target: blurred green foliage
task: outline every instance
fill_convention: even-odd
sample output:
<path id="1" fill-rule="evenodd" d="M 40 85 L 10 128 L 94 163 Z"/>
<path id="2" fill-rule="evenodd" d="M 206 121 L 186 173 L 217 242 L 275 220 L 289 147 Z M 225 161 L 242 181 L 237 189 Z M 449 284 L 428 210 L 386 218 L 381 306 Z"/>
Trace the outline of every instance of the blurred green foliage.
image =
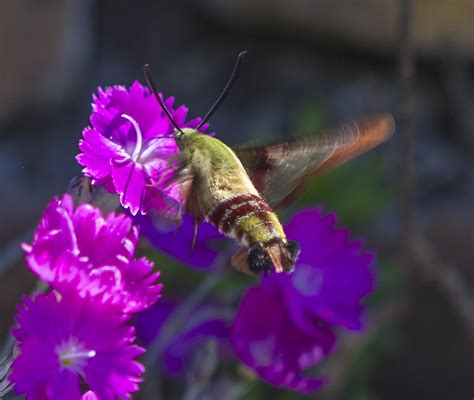
<path id="1" fill-rule="evenodd" d="M 406 271 L 402 269 L 397 265 L 385 261 L 382 254 L 376 262 L 377 267 L 376 274 L 377 279 L 375 290 L 366 301 L 366 305 L 369 307 L 380 307 L 388 303 L 395 302 L 400 297 L 407 286 L 406 281 Z"/>
<path id="2" fill-rule="evenodd" d="M 370 222 L 384 211 L 393 197 L 393 191 L 384 183 L 384 175 L 380 160 L 376 156 L 368 155 L 361 159 L 355 160 L 324 175 L 312 179 L 306 190 L 296 203 L 297 208 L 317 204 L 324 204 L 325 209 L 336 211 L 339 216 L 342 225 L 361 226 Z"/>

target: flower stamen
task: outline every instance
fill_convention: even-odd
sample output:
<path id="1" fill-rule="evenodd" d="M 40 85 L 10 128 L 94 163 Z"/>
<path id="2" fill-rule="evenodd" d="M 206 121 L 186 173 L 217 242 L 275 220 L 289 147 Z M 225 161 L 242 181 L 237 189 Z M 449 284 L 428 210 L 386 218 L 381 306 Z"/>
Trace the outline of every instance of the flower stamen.
<path id="1" fill-rule="evenodd" d="M 59 361 L 62 367 L 81 373 L 87 364 L 87 360 L 96 356 L 96 350 L 87 350 L 83 343 L 79 342 L 76 337 L 70 337 L 68 340 L 57 346 L 56 351 L 57 356 L 58 354 Z"/>
<path id="2" fill-rule="evenodd" d="M 138 123 L 135 119 L 130 116 L 126 114 L 122 114 L 121 117 L 127 119 L 133 126 L 135 130 L 137 139 L 136 142 L 134 149 L 131 155 L 132 160 L 136 162 L 140 154 L 142 147 L 143 142 L 143 138 L 141 130 Z"/>
<path id="3" fill-rule="evenodd" d="M 94 350 L 89 350 L 91 351 L 75 352 L 69 352 L 61 353 L 60 355 L 60 359 L 62 363 L 65 367 L 72 367 L 78 359 L 88 358 L 92 358 L 96 355 L 96 351 Z"/>

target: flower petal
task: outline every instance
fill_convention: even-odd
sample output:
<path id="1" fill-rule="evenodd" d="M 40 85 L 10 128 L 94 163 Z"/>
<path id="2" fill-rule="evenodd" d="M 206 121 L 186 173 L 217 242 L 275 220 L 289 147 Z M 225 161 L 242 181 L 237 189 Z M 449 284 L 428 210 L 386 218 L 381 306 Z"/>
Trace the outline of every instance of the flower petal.
<path id="1" fill-rule="evenodd" d="M 194 231 L 194 221 L 191 216 L 185 215 L 180 226 L 176 227 L 159 218 L 160 217 L 148 216 L 141 216 L 136 219 L 140 226 L 142 234 L 149 239 L 154 246 L 163 252 L 172 256 L 178 260 L 199 269 L 213 266 L 218 253 L 218 246 L 212 246 L 224 237 L 210 224 L 205 222 L 198 225 L 198 234 L 193 253 L 191 249 Z"/>
<path id="2" fill-rule="evenodd" d="M 48 389 L 48 399 L 55 400 L 61 400 L 65 399 L 72 400 L 80 400 L 81 396 L 79 388 L 79 377 L 74 373 L 68 370 L 63 370 L 50 381 Z"/>
<path id="3" fill-rule="evenodd" d="M 142 212 L 147 211 L 142 209 L 143 201 L 147 184 L 145 180 L 144 170 L 141 165 L 130 160 L 126 162 L 120 163 L 113 163 L 111 169 L 113 182 L 118 194 L 120 195 L 120 200 L 123 207 L 129 210 L 132 215 L 136 215 L 141 210 Z"/>
<path id="4" fill-rule="evenodd" d="M 80 165 L 84 166 L 83 172 L 85 175 L 94 179 L 103 179 L 110 175 L 110 160 L 120 159 L 124 159 L 127 155 L 121 147 L 93 129 L 89 128 L 85 128 L 83 132 L 83 139 L 79 143 L 79 147 L 82 153 L 76 156 L 76 159 Z"/>

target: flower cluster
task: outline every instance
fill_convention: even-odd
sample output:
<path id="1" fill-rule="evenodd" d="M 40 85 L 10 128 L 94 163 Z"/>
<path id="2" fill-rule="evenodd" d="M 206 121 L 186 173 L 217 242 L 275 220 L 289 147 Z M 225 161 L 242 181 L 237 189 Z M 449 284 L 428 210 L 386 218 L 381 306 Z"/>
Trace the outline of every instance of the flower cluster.
<path id="1" fill-rule="evenodd" d="M 129 398 L 131 393 L 137 390 L 144 367 L 134 359 L 145 351 L 135 344 L 135 328 L 129 324 L 131 314 L 149 307 L 158 300 L 162 287 L 157 281 L 158 274 L 152 272 L 153 264 L 145 258 L 133 258 L 138 237 L 138 230 L 127 216 L 110 213 L 105 219 L 99 209 L 84 203 L 75 208 L 71 196 L 65 194 L 62 199 L 54 198 L 48 206 L 34 235 L 33 244 L 23 244 L 28 267 L 54 289 L 47 294 L 38 294 L 33 300 L 25 297 L 23 306 L 18 309 L 17 319 L 18 327 L 12 331 L 17 340 L 19 353 L 13 362 L 10 380 L 15 383 L 17 393 L 27 393 L 30 399 L 81 399 L 80 379 L 84 380 L 93 392 L 85 393 L 83 398 L 94 396 L 101 399 Z"/>
<path id="2" fill-rule="evenodd" d="M 243 293 L 238 311 L 231 317 L 229 295 L 223 308 L 219 296 L 180 309 L 179 301 L 156 303 L 161 294 L 162 286 L 150 260 L 134 256 L 140 232 L 128 215 L 110 213 L 105 217 L 98 208 L 86 203 L 75 206 L 71 196 L 65 194 L 62 199 L 54 198 L 45 210 L 31 244 L 23 244 L 27 266 L 51 287 L 50 291 L 23 300 L 16 317 L 17 326 L 12 332 L 18 342 L 16 354 L 9 377 L 19 394 L 26 393 L 28 399 L 79 399 L 84 400 L 128 398 L 137 390 L 145 367 L 135 360 L 145 350 L 136 344 L 135 323 L 139 337 L 146 345 L 152 342 L 168 375 L 173 377 L 182 376 L 196 347 L 203 341 L 217 338 L 226 355 L 233 354 L 263 380 L 277 387 L 287 388 L 303 393 L 313 392 L 324 384 L 325 378 L 308 375 L 306 371 L 321 362 L 336 346 L 338 328 L 360 331 L 363 326 L 363 300 L 374 288 L 373 253 L 362 251 L 362 241 L 350 241 L 347 229 L 336 228 L 336 217 L 317 208 L 299 211 L 285 227 L 287 236 L 301 244 L 301 253 L 293 274 L 274 274 L 263 278 L 260 284 Z M 121 205 L 134 216 L 134 221 L 154 246 L 183 262 L 202 269 L 216 265 L 218 251 L 213 242 L 223 237 L 208 224 L 201 227 L 193 258 L 189 256 L 194 221 L 186 217 L 178 231 L 145 214 L 151 210 L 165 212 L 171 209 L 184 209 L 177 184 L 173 183 L 173 154 L 179 151 L 172 136 L 173 127 L 148 89 L 136 82 L 128 89 L 119 85 L 99 91 L 93 100 L 90 124 L 84 131 L 77 160 L 93 184 L 119 196 Z M 173 97 L 163 101 L 179 127 L 198 127 L 199 117 L 186 123 L 187 107 L 174 107 Z"/>
<path id="3" fill-rule="evenodd" d="M 362 242 L 348 240 L 348 230 L 335 228 L 335 216 L 331 214 L 323 216 L 320 209 L 311 209 L 300 213 L 285 227 L 288 237 L 301 243 L 302 252 L 293 275 L 278 274 L 264 279 L 260 286 L 250 289 L 244 298 L 233 324 L 231 339 L 237 357 L 272 385 L 288 387 L 303 392 L 311 392 L 322 385 L 324 379 L 303 377 L 302 371 L 317 363 L 334 349 L 336 341 L 335 326 L 357 331 L 362 328 L 362 300 L 373 289 L 373 274 L 370 268 L 373 255 L 361 251 Z M 128 91 L 122 87 L 109 88 L 94 98 L 91 128 L 86 128 L 80 147 L 83 153 L 78 156 L 78 162 L 84 166 L 84 174 L 93 178 L 95 184 L 104 184 L 108 191 L 119 193 L 123 207 L 130 207 L 131 214 L 144 213 L 151 208 L 159 211 L 163 209 L 162 199 L 181 201 L 164 183 L 170 171 L 170 157 L 177 149 L 173 140 L 161 138 L 173 132 L 172 126 L 146 88 L 135 82 Z M 189 256 L 193 222 L 185 218 L 178 231 L 147 216 L 143 216 L 138 219 L 144 233 L 157 248 L 186 263 L 201 268 L 213 265 L 217 252 L 206 244 L 222 236 L 209 225 L 202 226 L 194 257 Z M 196 340 L 192 333 L 206 330 L 208 320 L 203 320 L 192 327 L 189 323 L 174 337 L 171 348 L 163 356 L 166 371 L 174 375 L 183 368 L 173 368 L 169 356 L 170 352 L 181 355 L 176 362 L 182 366 L 191 341 Z M 140 320 L 140 330 L 151 340 L 150 331 L 158 333 L 168 317 L 148 318 L 146 313 Z M 200 119 L 184 124 L 187 109 L 182 106 L 174 110 L 172 97 L 165 102 L 179 126 L 195 127 Z M 160 304 L 148 312 L 167 315 L 173 312 L 164 304 Z M 134 173 L 141 168 L 149 185 L 138 183 Z M 221 328 L 216 331 L 207 330 L 207 336 L 221 337 Z"/>
<path id="4" fill-rule="evenodd" d="M 153 265 L 147 258 L 133 259 L 138 237 L 138 228 L 133 226 L 130 218 L 122 214 L 110 213 L 105 219 L 100 210 L 86 203 L 74 208 L 72 197 L 66 194 L 61 201 L 55 197 L 49 204 L 35 233 L 33 243 L 23 245 L 28 267 L 43 280 L 59 291 L 64 287 L 74 286 L 81 296 L 89 295 L 101 297 L 105 301 L 115 305 L 124 312 L 137 312 L 147 307 L 156 301 L 161 290 L 161 285 L 153 285 L 158 277 L 158 273 L 151 273 Z"/>

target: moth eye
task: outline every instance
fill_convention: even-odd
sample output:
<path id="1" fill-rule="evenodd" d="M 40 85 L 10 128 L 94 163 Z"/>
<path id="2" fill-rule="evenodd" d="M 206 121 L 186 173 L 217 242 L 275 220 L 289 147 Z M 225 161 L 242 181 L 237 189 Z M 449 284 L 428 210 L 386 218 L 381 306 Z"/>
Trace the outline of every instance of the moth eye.
<path id="1" fill-rule="evenodd" d="M 256 274 L 264 273 L 269 274 L 271 270 L 272 266 L 271 260 L 266 251 L 262 246 L 257 244 L 250 248 L 247 256 L 247 260 L 250 270 Z"/>
<path id="2" fill-rule="evenodd" d="M 291 240 L 287 242 L 286 247 L 287 251 L 288 251 L 293 262 L 296 262 L 299 256 L 301 248 L 300 249 L 300 244 L 296 241 Z"/>

